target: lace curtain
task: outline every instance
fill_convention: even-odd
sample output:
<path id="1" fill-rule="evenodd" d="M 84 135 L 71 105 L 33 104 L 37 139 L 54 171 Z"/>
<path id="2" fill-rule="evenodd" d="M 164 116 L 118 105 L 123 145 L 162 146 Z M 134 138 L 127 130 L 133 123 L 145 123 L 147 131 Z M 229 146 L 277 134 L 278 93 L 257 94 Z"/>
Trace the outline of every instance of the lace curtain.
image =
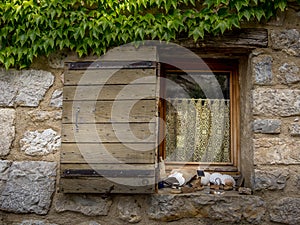
<path id="1" fill-rule="evenodd" d="M 230 162 L 230 104 L 229 100 L 221 99 L 168 99 L 166 107 L 166 161 L 209 162 Z"/>

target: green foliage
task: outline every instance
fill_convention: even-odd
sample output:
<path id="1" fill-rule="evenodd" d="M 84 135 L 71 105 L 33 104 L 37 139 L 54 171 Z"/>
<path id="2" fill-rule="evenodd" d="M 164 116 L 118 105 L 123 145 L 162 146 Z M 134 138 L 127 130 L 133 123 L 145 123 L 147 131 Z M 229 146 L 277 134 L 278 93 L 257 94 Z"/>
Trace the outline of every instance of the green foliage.
<path id="1" fill-rule="evenodd" d="M 33 58 L 42 55 L 47 55 L 54 51 L 66 48 L 74 50 L 81 56 L 89 54 L 103 54 L 107 48 L 134 41 L 149 39 L 155 39 L 167 41 L 175 40 L 179 34 L 191 37 L 196 41 L 209 33 L 215 35 L 222 34 L 227 30 L 240 27 L 240 23 L 244 21 L 268 19 L 274 15 L 277 10 L 285 10 L 288 0 L 205 0 L 201 1 L 191 0 L 62 0 L 12 0 L 8 1 L 4 0 L 0 4 L 0 63 L 7 68 L 15 66 L 19 68 L 27 67 L 32 62 Z"/>

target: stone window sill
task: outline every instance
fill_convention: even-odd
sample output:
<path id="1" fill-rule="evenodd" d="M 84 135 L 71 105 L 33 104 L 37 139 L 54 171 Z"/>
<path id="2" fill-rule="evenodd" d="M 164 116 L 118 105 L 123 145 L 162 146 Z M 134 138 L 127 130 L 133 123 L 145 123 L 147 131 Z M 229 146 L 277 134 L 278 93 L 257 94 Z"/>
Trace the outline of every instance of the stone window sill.
<path id="1" fill-rule="evenodd" d="M 266 211 L 266 206 L 265 202 L 261 197 L 253 195 L 242 195 L 235 191 L 224 191 L 224 194 L 208 194 L 207 190 L 190 193 L 172 194 L 166 190 L 160 190 L 155 194 L 151 196 L 152 201 L 149 214 L 151 219 L 162 221 L 172 221 L 181 219 L 194 217 L 201 218 L 207 218 L 217 220 L 228 223 L 237 223 L 243 221 L 256 224 L 260 224 L 261 221 Z"/>

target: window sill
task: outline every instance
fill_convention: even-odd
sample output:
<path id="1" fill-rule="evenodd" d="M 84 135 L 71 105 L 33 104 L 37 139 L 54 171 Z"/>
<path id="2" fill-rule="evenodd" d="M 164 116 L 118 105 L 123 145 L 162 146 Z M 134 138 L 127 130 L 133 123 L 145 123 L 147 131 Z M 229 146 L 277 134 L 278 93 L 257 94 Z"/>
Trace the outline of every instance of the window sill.
<path id="1" fill-rule="evenodd" d="M 180 193 L 173 190 L 177 190 L 179 189 L 165 188 L 159 189 L 156 194 L 159 195 L 197 195 L 216 196 L 226 196 L 224 197 L 233 196 L 246 196 L 246 194 L 240 194 L 239 191 L 233 190 L 223 191 L 225 190 L 217 190 L 211 189 L 208 187 L 204 187 L 204 189 L 203 190 L 195 191 L 190 192 L 182 190 L 182 192 Z M 253 194 L 247 194 L 250 196 Z"/>
<path id="2" fill-rule="evenodd" d="M 223 195 L 208 194 L 204 191 L 200 191 L 192 193 L 172 194 L 160 190 L 157 194 L 152 195 L 151 207 L 149 215 L 151 219 L 162 221 L 173 221 L 185 218 L 206 218 L 219 221 L 225 224 L 248 222 L 256 224 L 260 224 L 266 211 L 266 203 L 261 197 L 253 195 L 241 195 L 236 191 L 226 191 Z"/>

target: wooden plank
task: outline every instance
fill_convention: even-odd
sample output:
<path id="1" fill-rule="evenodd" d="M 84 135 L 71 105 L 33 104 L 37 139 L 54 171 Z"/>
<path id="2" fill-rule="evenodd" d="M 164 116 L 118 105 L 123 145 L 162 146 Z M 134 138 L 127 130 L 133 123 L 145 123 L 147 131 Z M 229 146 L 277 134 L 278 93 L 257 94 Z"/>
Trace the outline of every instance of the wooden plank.
<path id="1" fill-rule="evenodd" d="M 179 164 L 180 163 L 174 164 L 176 163 L 169 163 L 167 161 L 165 166 L 167 171 L 171 171 L 173 169 L 193 169 L 196 171 L 199 166 L 205 170 L 206 171 L 214 172 L 218 172 L 223 171 L 227 173 L 228 172 L 237 172 L 238 170 L 236 166 L 228 165 L 223 165 L 225 166 L 219 165 L 213 165 L 202 163 L 195 164 L 191 164 L 188 162 L 183 163 Z"/>
<path id="2" fill-rule="evenodd" d="M 120 69 L 122 70 L 114 69 L 103 69 L 101 70 L 68 70 L 64 77 L 65 80 L 64 85 L 84 85 L 107 84 L 128 84 L 132 82 L 140 84 L 149 83 L 156 83 L 156 69 Z"/>
<path id="3" fill-rule="evenodd" d="M 196 43 L 191 39 L 186 37 L 178 38 L 176 42 L 180 43 L 181 46 L 188 48 L 207 48 L 205 47 L 224 48 L 255 48 L 259 47 L 264 48 L 268 46 L 268 30 L 263 28 L 244 28 L 242 29 L 236 29 L 232 31 L 226 32 L 222 35 L 218 36 L 214 36 L 208 37 L 202 40 L 199 39 Z M 160 49 L 161 53 L 166 52 L 164 49 Z M 168 54 L 173 54 L 169 50 Z M 177 55 L 181 55 L 180 54 L 177 50 Z M 161 56 L 161 54 L 158 55 Z"/>
<path id="4" fill-rule="evenodd" d="M 132 193 L 149 194 L 154 193 L 155 189 L 155 177 L 149 178 L 141 178 L 137 177 L 129 178 L 112 178 L 109 180 L 105 178 L 95 177 L 83 177 L 75 179 L 64 178 L 60 178 L 59 184 L 59 188 L 61 192 L 68 193 L 108 193 L 106 194 L 113 193 Z"/>
<path id="5" fill-rule="evenodd" d="M 66 63 L 67 68 L 70 70 L 91 70 L 112 69 L 144 69 L 155 68 L 156 66 L 156 62 L 150 61 L 136 61 L 132 60 L 120 61 L 105 61 L 97 60 L 95 61 L 85 61 L 73 62 Z"/>
<path id="6" fill-rule="evenodd" d="M 127 146 L 122 144 L 117 143 L 103 144 L 72 144 L 62 143 L 61 152 L 61 163 L 104 163 L 104 164 L 117 162 L 122 163 L 155 163 L 155 144 L 131 144 Z M 111 160 L 112 156 L 114 160 Z"/>
<path id="7" fill-rule="evenodd" d="M 156 116 L 156 100 L 125 100 L 123 101 L 73 101 L 65 101 L 63 104 L 63 123 L 75 123 L 76 119 L 76 113 L 78 109 L 80 110 L 78 113 L 78 123 L 88 123 L 111 122 L 148 122 Z"/>
<path id="8" fill-rule="evenodd" d="M 125 61 L 129 59 L 133 61 L 157 61 L 157 53 L 156 46 L 151 46 L 141 45 L 137 47 L 132 44 L 126 44 L 126 45 L 115 47 L 111 49 L 99 59 L 102 61 Z"/>
<path id="9" fill-rule="evenodd" d="M 84 86 L 65 86 L 63 92 L 64 90 L 64 100 L 77 100 L 75 101 L 82 100 L 116 100 L 147 99 L 152 99 L 156 97 L 156 84 L 144 84 L 140 85 L 136 84 L 137 85 L 106 85 Z"/>
<path id="10" fill-rule="evenodd" d="M 78 131 L 75 124 L 64 124 L 62 130 L 62 142 L 70 142 L 75 143 L 100 142 L 113 142 L 128 143 L 155 142 L 157 136 L 155 129 L 155 123 L 134 123 L 128 124 L 78 124 Z"/>
<path id="11" fill-rule="evenodd" d="M 137 169 L 131 170 L 116 170 L 118 169 L 110 170 L 93 170 L 95 169 L 87 170 L 75 169 L 73 170 L 70 169 L 62 171 L 62 177 L 74 178 L 75 177 L 87 177 L 85 176 L 92 177 L 107 177 L 111 178 L 120 177 L 128 177 L 126 178 L 133 177 L 152 177 L 156 174 L 154 170 L 135 170 Z"/>
<path id="12" fill-rule="evenodd" d="M 84 170 L 92 170 L 90 169 L 99 170 L 130 170 L 147 170 L 147 171 L 151 170 L 155 170 L 155 164 L 124 164 L 126 163 L 113 164 L 107 163 L 109 164 L 98 163 L 92 164 L 94 163 L 88 163 L 90 164 L 84 163 L 79 163 L 81 164 L 75 163 L 61 163 L 61 172 L 65 170 L 73 170 L 77 169 Z"/>

